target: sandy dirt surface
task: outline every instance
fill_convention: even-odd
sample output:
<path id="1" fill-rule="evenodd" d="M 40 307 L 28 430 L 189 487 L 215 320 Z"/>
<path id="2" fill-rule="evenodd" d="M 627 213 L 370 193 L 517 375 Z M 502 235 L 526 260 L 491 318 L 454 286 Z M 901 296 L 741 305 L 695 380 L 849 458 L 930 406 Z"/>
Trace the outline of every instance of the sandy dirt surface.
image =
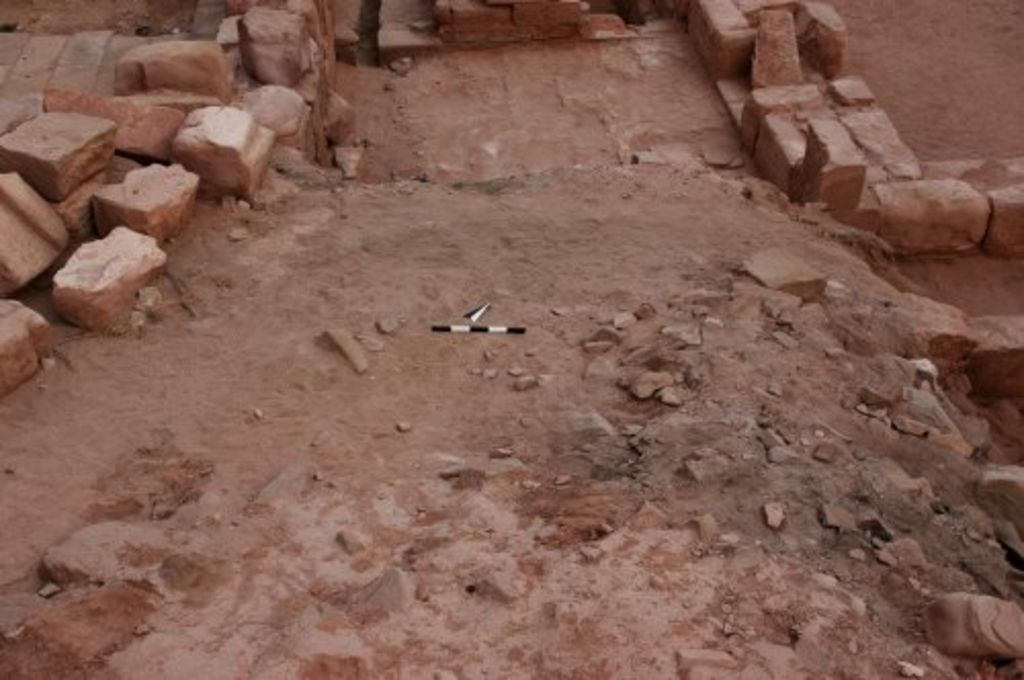
<path id="1" fill-rule="evenodd" d="M 918 335 L 941 315 L 925 301 L 879 279 L 865 261 L 872 240 L 813 210 L 791 207 L 764 181 L 707 166 L 699 157 L 728 125 L 681 36 L 547 53 L 553 74 L 518 48 L 421 60 L 408 78 L 377 71 L 357 83 L 379 89 L 357 99 L 372 184 L 349 183 L 279 152 L 254 210 L 202 204 L 191 228 L 169 247 L 170 265 L 142 334 L 86 335 L 60 323 L 56 360 L 34 380 L 1 401 L 0 678 L 190 678 L 466 680 L 470 678 L 836 680 L 897 677 L 900 661 L 920 666 L 929 680 L 995 676 L 991 665 L 947 659 L 927 643 L 920 615 L 935 594 L 967 590 L 1021 601 L 1020 579 L 974 496 L 973 480 L 983 460 L 1013 461 L 1020 445 L 982 420 L 954 374 L 938 382 L 897 356 L 921 357 Z M 820 271 L 828 286 L 813 303 L 758 285 L 742 269 L 748 256 L 778 246 Z M 485 323 L 525 325 L 524 336 L 432 334 L 430 324 L 457 322 L 469 307 L 492 302 Z M 359 376 L 323 334 L 342 327 L 358 336 L 370 368 Z M 905 414 L 907 393 L 942 440 L 898 432 L 888 417 Z M 1005 401 L 984 405 L 1020 422 L 1021 405 Z M 863 394 L 892 400 L 891 409 L 859 409 Z M 673 388 L 653 400 L 643 386 L 667 379 Z M 41 291 L 24 300 L 53 319 Z M 35 594 L 48 581 L 63 585 L 49 600 Z M 665 152 L 642 163 L 630 159 L 645 149 Z"/>
<path id="2" fill-rule="evenodd" d="M 153 35 L 170 33 L 178 31 L 187 33 L 190 29 L 196 0 L 0 0 L 0 23 L 16 23 L 21 31 L 62 34 L 88 30 L 113 30 L 121 34 L 134 35 L 141 30 Z"/>
<path id="3" fill-rule="evenodd" d="M 395 78 L 386 72 L 342 68 L 338 78 L 340 90 L 350 93 L 366 116 L 360 118 L 358 134 L 369 141 L 364 179 L 370 182 L 423 175 L 438 181 L 480 180 L 564 167 L 598 165 L 627 161 L 634 151 L 717 144 L 736 147 L 735 134 L 724 108 L 701 70 L 695 51 L 678 33 L 658 37 L 603 45 L 592 43 L 517 46 L 476 52 L 468 59 L 464 53 L 442 53 L 420 62 L 406 78 Z"/>
<path id="4" fill-rule="evenodd" d="M 833 0 L 850 30 L 847 72 L 864 76 L 905 140 L 923 160 L 940 160 L 964 158 L 1008 158 L 1024 155 L 1024 126 L 1020 122 L 1024 104 L 1024 5 L 1018 0 L 973 0 L 969 2 L 948 2 L 932 0 Z"/>

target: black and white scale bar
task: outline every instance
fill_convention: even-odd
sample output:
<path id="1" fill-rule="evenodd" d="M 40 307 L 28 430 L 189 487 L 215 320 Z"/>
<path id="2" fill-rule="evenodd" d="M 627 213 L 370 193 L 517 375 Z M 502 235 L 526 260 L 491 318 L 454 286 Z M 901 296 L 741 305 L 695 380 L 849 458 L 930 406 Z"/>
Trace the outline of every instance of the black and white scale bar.
<path id="1" fill-rule="evenodd" d="M 488 326 L 474 325 L 434 325 L 430 327 L 433 333 L 478 333 L 501 334 L 526 334 L 526 328 L 521 327 Z"/>

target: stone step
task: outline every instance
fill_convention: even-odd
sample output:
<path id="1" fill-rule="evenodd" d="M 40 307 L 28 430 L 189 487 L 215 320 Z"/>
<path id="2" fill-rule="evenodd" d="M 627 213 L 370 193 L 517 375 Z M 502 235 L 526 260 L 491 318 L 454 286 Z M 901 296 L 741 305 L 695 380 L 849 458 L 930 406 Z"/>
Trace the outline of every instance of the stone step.
<path id="1" fill-rule="evenodd" d="M 25 44 L 23 50 L 10 69 L 0 89 L 0 96 L 15 97 L 42 91 L 50 79 L 62 52 L 68 41 L 66 36 L 39 35 L 30 37 Z"/>

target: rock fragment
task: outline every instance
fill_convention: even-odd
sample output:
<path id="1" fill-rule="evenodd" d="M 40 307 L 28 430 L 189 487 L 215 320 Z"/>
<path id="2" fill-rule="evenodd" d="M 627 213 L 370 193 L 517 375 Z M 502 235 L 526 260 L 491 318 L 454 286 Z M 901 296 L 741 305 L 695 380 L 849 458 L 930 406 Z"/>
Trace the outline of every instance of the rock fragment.
<path id="1" fill-rule="evenodd" d="M 200 180 L 198 176 L 177 165 L 171 166 L 152 165 L 128 173 L 123 183 L 105 186 L 93 195 L 94 210 L 97 230 L 103 236 L 119 225 L 162 241 L 178 236 L 188 224 L 194 209 Z"/>
<path id="2" fill-rule="evenodd" d="M 40 571 L 45 578 L 62 587 L 86 583 L 106 583 L 117 579 L 138 578 L 143 577 L 148 569 L 156 567 L 170 551 L 170 545 L 162 532 L 154 527 L 117 521 L 110 521 L 88 526 L 74 533 L 70 537 L 46 550 L 41 560 Z"/>
<path id="3" fill-rule="evenodd" d="M 762 512 L 765 523 L 770 529 L 777 531 L 781 529 L 786 521 L 785 508 L 780 502 L 768 502 L 762 508 Z"/>
<path id="4" fill-rule="evenodd" d="M 109 328 L 130 312 L 137 294 L 165 264 L 166 256 L 153 238 L 135 232 L 123 227 L 117 227 L 106 238 L 82 245 L 54 277 L 54 305 L 59 313 L 73 323 L 89 330 L 101 331 Z"/>
<path id="5" fill-rule="evenodd" d="M 0 396 L 7 394 L 29 379 L 39 370 L 43 355 L 53 343 L 53 331 L 43 317 L 16 301 L 0 299 Z"/>
<path id="6" fill-rule="evenodd" d="M 652 398 L 659 390 L 674 385 L 674 378 L 671 373 L 656 371 L 647 371 L 637 376 L 632 382 L 630 386 L 630 392 L 637 400 L 646 400 Z"/>
<path id="7" fill-rule="evenodd" d="M 292 89 L 277 85 L 266 85 L 246 93 L 242 99 L 241 108 L 251 114 L 257 123 L 273 131 L 279 141 L 283 143 L 302 134 L 308 122 L 309 116 L 309 108 L 302 96 Z"/>
<path id="8" fill-rule="evenodd" d="M 344 329 L 335 329 L 326 331 L 326 334 L 340 352 L 346 357 L 353 369 L 358 374 L 364 374 L 369 368 L 369 361 L 361 345 L 350 332 Z"/>
<path id="9" fill-rule="evenodd" d="M 43 196 L 52 201 L 61 201 L 86 180 L 104 170 L 114 154 L 116 125 L 108 120 L 72 113 L 45 113 L 0 138 L 0 170 L 17 173 Z"/>
<path id="10" fill-rule="evenodd" d="M 774 248 L 756 253 L 744 262 L 744 270 L 765 287 L 785 292 L 799 297 L 805 301 L 812 301 L 818 299 L 824 294 L 826 283 L 824 276 L 793 253 L 781 248 Z"/>
<path id="11" fill-rule="evenodd" d="M 834 78 L 843 68 L 847 43 L 847 28 L 842 18 L 832 5 L 814 0 L 807 0 L 797 4 L 796 25 L 801 51 L 816 68 L 827 78 Z"/>
<path id="12" fill-rule="evenodd" d="M 931 643 L 943 653 L 953 656 L 981 658 L 1005 658 L 1010 659 L 1024 657 L 1024 611 L 1014 603 L 992 597 L 962 593 L 954 593 L 940 597 L 928 607 L 925 613 L 926 630 Z"/>
<path id="13" fill-rule="evenodd" d="M 825 203 L 831 210 L 854 210 L 860 203 L 867 177 L 867 161 L 843 125 L 831 117 L 813 117 L 808 122 L 807 146 L 800 177 L 800 192 L 804 201 Z"/>
<path id="14" fill-rule="evenodd" d="M 7 296 L 21 288 L 51 265 L 68 244 L 68 232 L 60 216 L 16 173 L 0 174 L 0 296 Z"/>

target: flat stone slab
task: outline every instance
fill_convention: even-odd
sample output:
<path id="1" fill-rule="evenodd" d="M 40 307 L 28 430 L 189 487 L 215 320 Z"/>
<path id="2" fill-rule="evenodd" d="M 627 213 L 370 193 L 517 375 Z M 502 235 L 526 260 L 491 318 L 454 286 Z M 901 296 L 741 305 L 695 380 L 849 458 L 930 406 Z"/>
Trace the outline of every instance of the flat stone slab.
<path id="1" fill-rule="evenodd" d="M 178 165 L 170 166 L 151 165 L 128 173 L 122 183 L 104 186 L 93 195 L 93 202 L 97 230 L 103 236 L 120 225 L 162 241 L 172 238 L 180 234 L 188 224 L 193 212 L 200 182 L 199 177 Z"/>
<path id="2" fill-rule="evenodd" d="M 53 299 L 57 311 L 70 322 L 88 330 L 102 331 L 111 327 L 128 314 L 138 293 L 166 263 L 166 254 L 158 248 L 156 239 L 119 226 L 101 240 L 82 245 L 54 277 Z"/>
<path id="3" fill-rule="evenodd" d="M 0 296 L 10 295 L 25 285 L 52 264 L 68 244 L 68 233 L 59 215 L 17 173 L 0 174 Z"/>
<path id="4" fill-rule="evenodd" d="M 49 349 L 53 341 L 52 329 L 42 316 L 14 300 L 0 300 L 0 396 L 6 395 L 33 376 L 39 369 L 41 356 Z"/>
<path id="5" fill-rule="evenodd" d="M 63 200 L 83 182 L 104 169 L 114 155 L 116 125 L 108 120 L 72 113 L 44 113 L 0 138 L 0 171 L 17 172 L 44 197 L 53 201 Z"/>
<path id="6" fill-rule="evenodd" d="M 827 281 L 823 274 L 809 265 L 796 254 L 781 248 L 772 248 L 754 254 L 743 263 L 746 272 L 765 287 L 785 292 L 807 301 L 818 299 L 823 295 Z"/>

